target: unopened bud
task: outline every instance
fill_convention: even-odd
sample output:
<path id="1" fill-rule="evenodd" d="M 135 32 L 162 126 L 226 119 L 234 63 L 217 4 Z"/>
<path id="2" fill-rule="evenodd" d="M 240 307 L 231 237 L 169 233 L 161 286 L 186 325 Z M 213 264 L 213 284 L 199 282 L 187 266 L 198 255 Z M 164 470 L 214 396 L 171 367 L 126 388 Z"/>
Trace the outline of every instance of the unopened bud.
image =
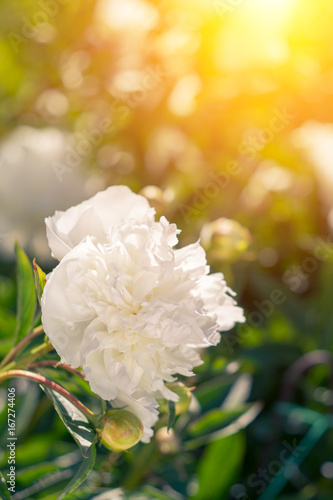
<path id="1" fill-rule="evenodd" d="M 247 251 L 251 241 L 251 236 L 249 230 L 236 221 L 225 218 L 221 218 L 206 224 L 202 228 L 200 236 L 201 238 L 201 243 L 211 259 L 219 261 L 226 261 L 231 262 L 236 260 Z"/>
<path id="2" fill-rule="evenodd" d="M 175 405 L 176 416 L 186 412 L 188 410 L 192 398 L 191 389 L 187 387 L 181 382 L 175 382 L 171 383 L 165 383 L 166 387 L 179 396 L 178 400 Z M 160 401 L 159 411 L 164 413 L 168 413 L 168 406 L 165 400 Z"/>
<path id="3" fill-rule="evenodd" d="M 119 452 L 124 451 L 132 447 L 139 442 L 143 434 L 143 427 L 138 417 L 131 411 L 124 409 L 111 409 L 106 414 L 103 420 L 103 426 L 99 436 L 100 440 L 105 447 L 113 451 Z"/>
<path id="4" fill-rule="evenodd" d="M 160 427 L 156 432 L 156 440 L 158 447 L 163 454 L 175 454 L 179 453 L 180 449 L 180 441 L 172 429 L 167 430 L 167 427 Z"/>

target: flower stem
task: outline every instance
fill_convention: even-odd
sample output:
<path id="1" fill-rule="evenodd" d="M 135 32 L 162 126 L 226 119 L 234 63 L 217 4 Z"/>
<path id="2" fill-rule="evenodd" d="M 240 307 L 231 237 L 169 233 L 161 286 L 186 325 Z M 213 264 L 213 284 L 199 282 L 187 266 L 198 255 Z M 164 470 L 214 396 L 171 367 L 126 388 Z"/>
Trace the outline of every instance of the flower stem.
<path id="1" fill-rule="evenodd" d="M 39 367 L 52 366 L 56 368 L 61 368 L 66 370 L 78 376 L 83 379 L 85 379 L 85 376 L 79 371 L 66 364 L 64 364 L 56 360 L 45 360 L 35 363 L 28 363 L 27 367 L 30 369 L 38 368 Z"/>
<path id="2" fill-rule="evenodd" d="M 82 412 L 89 420 L 94 420 L 95 414 L 84 405 L 68 391 L 64 388 L 53 381 L 50 380 L 41 375 L 33 373 L 28 371 L 22 370 L 11 370 L 0 374 L 0 383 L 4 380 L 9 378 L 18 377 L 25 378 L 46 386 L 52 389 L 60 394 L 68 400 Z"/>
<path id="3" fill-rule="evenodd" d="M 126 490 L 130 490 L 135 488 L 143 479 L 153 464 L 156 463 L 157 455 L 157 450 L 155 441 L 151 441 L 150 443 L 145 445 L 142 449 L 140 456 L 140 460 L 134 461 L 134 464 L 125 478 L 123 482 L 123 488 Z"/>
<path id="4" fill-rule="evenodd" d="M 5 373 L 10 370 L 19 368 L 26 367 L 29 363 L 53 350 L 52 344 L 47 339 L 47 341 L 31 350 L 31 351 L 28 355 L 17 361 L 14 361 L 7 363 L 0 370 L 0 374 Z"/>
<path id="5" fill-rule="evenodd" d="M 44 332 L 43 325 L 39 325 L 41 326 L 35 328 L 32 332 L 23 338 L 7 355 L 2 361 L 0 364 L 0 368 L 7 365 L 13 360 L 14 360 L 17 354 L 32 340 L 43 333 Z"/>

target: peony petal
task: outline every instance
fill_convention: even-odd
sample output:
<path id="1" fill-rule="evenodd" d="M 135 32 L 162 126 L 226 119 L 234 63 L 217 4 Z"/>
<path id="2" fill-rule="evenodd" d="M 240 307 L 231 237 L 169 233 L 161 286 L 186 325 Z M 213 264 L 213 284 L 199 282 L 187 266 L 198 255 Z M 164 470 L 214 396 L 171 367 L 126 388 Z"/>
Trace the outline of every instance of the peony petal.
<path id="1" fill-rule="evenodd" d="M 83 365 L 83 369 L 92 391 L 97 394 L 102 398 L 106 400 L 113 399 L 115 398 L 118 392 L 118 388 L 113 384 L 109 376 L 105 366 L 104 359 L 104 351 L 100 349 L 91 352 L 86 356 Z"/>
<path id="2" fill-rule="evenodd" d="M 126 186 L 111 186 L 111 187 L 76 206 L 71 208 L 64 212 L 59 211 L 52 217 L 46 218 L 47 235 L 50 248 L 54 257 L 60 260 L 67 254 L 69 250 L 81 242 L 87 235 L 92 236 L 106 241 L 111 228 L 122 223 L 124 220 L 131 219 L 144 222 L 153 221 L 155 210 L 149 206 L 148 202 L 143 196 L 135 194 Z"/>

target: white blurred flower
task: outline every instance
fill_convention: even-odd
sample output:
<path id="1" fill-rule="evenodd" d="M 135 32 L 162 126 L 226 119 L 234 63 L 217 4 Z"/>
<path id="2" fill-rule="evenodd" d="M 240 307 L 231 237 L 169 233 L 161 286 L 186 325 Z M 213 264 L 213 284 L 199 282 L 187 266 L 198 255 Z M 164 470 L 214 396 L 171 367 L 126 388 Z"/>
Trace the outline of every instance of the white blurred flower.
<path id="1" fill-rule="evenodd" d="M 116 488 L 118 489 L 110 490 L 108 491 L 99 495 L 93 497 L 92 500 L 124 500 L 125 498 L 125 496 L 123 490 L 120 488 Z"/>
<path id="2" fill-rule="evenodd" d="M 155 497 L 149 496 L 144 493 L 127 493 L 125 494 L 124 490 L 121 488 L 116 488 L 118 489 L 109 490 L 97 496 L 95 496 L 90 500 L 152 500 L 157 497 Z"/>
<path id="3" fill-rule="evenodd" d="M 15 238 L 31 253 L 39 259 L 49 258 L 49 251 L 43 227 L 43 221 L 46 215 L 53 212 L 57 208 L 65 209 L 77 203 L 104 187 L 100 180 L 94 179 L 83 171 L 81 165 L 67 173 L 63 182 L 59 182 L 53 167 L 55 162 L 64 163 L 69 148 L 73 146 L 71 135 L 55 128 L 36 129 L 28 126 L 21 126 L 4 136 L 0 143 L 0 252 L 9 255 L 13 255 Z"/>
<path id="4" fill-rule="evenodd" d="M 243 312 L 236 304 L 221 274 L 208 275 L 209 270 L 203 248 L 197 243 L 175 250 L 179 230 L 163 217 L 156 223 L 154 219 L 154 211 L 143 196 L 133 194 L 126 186 L 114 186 L 65 212 L 58 212 L 46 221 L 49 243 L 53 254 L 61 262 L 48 277 L 42 300 L 42 318 L 45 331 L 64 362 L 74 367 L 82 366 L 93 391 L 116 407 L 128 407 L 138 415 L 144 426 L 143 442 L 148 442 L 153 433 L 151 429 L 158 417 L 156 398 L 162 398 L 175 401 L 179 398 L 165 386 L 165 382 L 173 382 L 175 373 L 191 377 L 193 368 L 201 364 L 200 349 L 218 344 L 220 337 L 219 331 L 229 330 L 235 323 L 244 321 Z"/>

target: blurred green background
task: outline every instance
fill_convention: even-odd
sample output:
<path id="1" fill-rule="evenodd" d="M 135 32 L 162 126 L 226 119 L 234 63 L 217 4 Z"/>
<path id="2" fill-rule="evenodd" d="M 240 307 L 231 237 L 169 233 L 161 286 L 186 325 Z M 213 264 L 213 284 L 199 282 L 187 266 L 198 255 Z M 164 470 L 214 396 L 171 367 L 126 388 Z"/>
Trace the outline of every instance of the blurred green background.
<path id="1" fill-rule="evenodd" d="M 332 421 L 333 387 L 332 329 L 333 273 L 333 3 L 329 0 L 47 0 L 37 1 L 17 0 L 0 4 L 0 312 L 1 358 L 7 353 L 15 326 L 16 288 L 15 282 L 14 237 L 48 271 L 56 264 L 49 256 L 43 218 L 85 199 L 109 185 L 124 183 L 147 197 L 158 211 L 181 228 L 180 246 L 201 238 L 212 270 L 224 272 L 248 318 L 247 323 L 224 335 L 220 345 L 204 354 L 205 363 L 187 385 L 195 387 L 196 405 L 189 417 L 179 416 L 173 436 L 162 437 L 121 457 L 100 449 L 94 472 L 74 498 L 123 498 L 117 488 L 127 483 L 136 493 L 128 498 L 231 500 L 330 500 L 333 495 Z M 53 499 L 77 466 L 81 456 L 47 399 L 35 385 L 17 381 L 20 434 L 17 451 L 18 491 L 14 499 Z M 210 443 L 206 433 L 228 428 Z M 238 419 L 251 402 L 254 413 Z M 0 466 L 6 471 L 6 454 L 1 451 Z M 66 387 L 79 391 L 70 377 Z M 3 430 L 6 424 L 4 411 L 0 418 Z M 2 386 L 1 393 L 4 409 L 6 392 Z"/>

